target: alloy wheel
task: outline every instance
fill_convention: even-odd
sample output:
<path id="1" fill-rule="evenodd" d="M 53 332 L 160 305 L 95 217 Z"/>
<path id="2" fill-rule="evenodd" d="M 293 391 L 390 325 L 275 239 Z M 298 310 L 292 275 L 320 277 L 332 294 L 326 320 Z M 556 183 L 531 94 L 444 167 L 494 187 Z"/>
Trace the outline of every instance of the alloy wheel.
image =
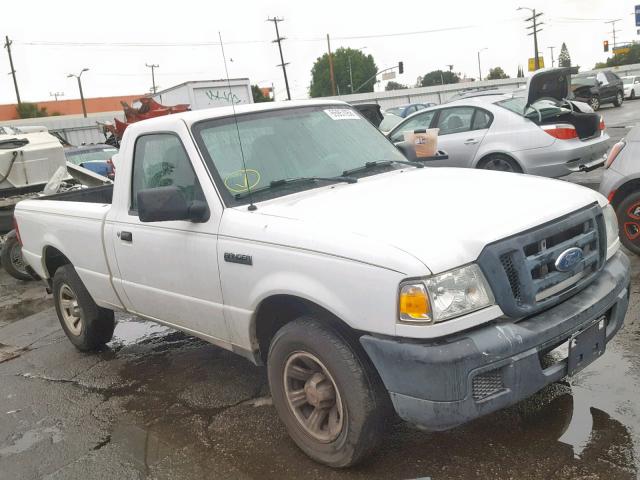
<path id="1" fill-rule="evenodd" d="M 589 102 L 589 104 L 594 111 L 598 110 L 600 106 L 599 101 L 600 100 L 596 97 L 592 97 Z"/>
<path id="2" fill-rule="evenodd" d="M 74 292 L 67 284 L 63 284 L 60 289 L 58 297 L 59 304 L 64 323 L 71 334 L 78 337 L 82 332 L 83 327 L 82 316 L 82 312 L 79 306 L 77 298 Z"/>

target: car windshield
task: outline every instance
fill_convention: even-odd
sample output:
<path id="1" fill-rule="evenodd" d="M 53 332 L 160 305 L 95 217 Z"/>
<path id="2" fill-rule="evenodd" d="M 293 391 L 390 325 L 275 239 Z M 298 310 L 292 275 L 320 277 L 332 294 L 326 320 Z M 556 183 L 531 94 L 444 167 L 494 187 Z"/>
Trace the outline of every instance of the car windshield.
<path id="1" fill-rule="evenodd" d="M 388 132 L 394 128 L 398 124 L 404 119 L 398 116 L 387 112 L 384 116 L 383 119 L 378 128 L 383 132 Z"/>
<path id="2" fill-rule="evenodd" d="M 574 86 L 591 86 L 596 85 L 596 77 L 592 76 L 588 76 L 590 77 L 573 77 L 571 81 L 571 85 Z"/>
<path id="3" fill-rule="evenodd" d="M 398 116 L 402 115 L 402 113 L 404 109 L 403 107 L 394 107 L 385 110 L 385 113 L 394 115 Z"/>
<path id="4" fill-rule="evenodd" d="M 635 77 L 623 77 L 623 84 L 627 85 L 635 83 L 634 82 Z"/>
<path id="5" fill-rule="evenodd" d="M 79 150 L 71 150 L 64 152 L 67 160 L 76 165 L 80 165 L 83 163 L 90 161 L 106 161 L 112 158 L 112 156 L 118 153 L 118 149 L 111 147 L 106 147 L 104 148 L 87 150 L 83 149 Z"/>
<path id="6" fill-rule="evenodd" d="M 560 103 L 551 99 L 541 99 L 535 102 L 525 110 L 526 100 L 524 97 L 521 96 L 497 101 L 495 104 L 524 117 L 537 120 L 540 116 L 544 119 L 556 116 L 568 110 L 561 107 Z"/>
<path id="7" fill-rule="evenodd" d="M 281 185 L 283 180 L 305 177 L 339 177 L 346 171 L 380 160 L 406 161 L 405 157 L 370 123 L 350 107 L 339 105 L 290 108 L 237 115 L 237 130 L 233 117 L 206 120 L 193 125 L 194 135 L 221 193 L 228 205 L 240 205 L 248 203 L 248 196 L 244 195 L 249 189 L 260 190 L 255 196 L 257 200 L 263 200 L 307 189 L 325 186 L 322 182 L 291 182 L 277 189 L 263 188 L 273 184 Z M 403 167 L 399 164 L 389 164 L 383 168 L 363 170 L 358 176 L 372 175 L 390 169 Z M 241 148 L 238 140 L 238 134 L 241 140 Z"/>

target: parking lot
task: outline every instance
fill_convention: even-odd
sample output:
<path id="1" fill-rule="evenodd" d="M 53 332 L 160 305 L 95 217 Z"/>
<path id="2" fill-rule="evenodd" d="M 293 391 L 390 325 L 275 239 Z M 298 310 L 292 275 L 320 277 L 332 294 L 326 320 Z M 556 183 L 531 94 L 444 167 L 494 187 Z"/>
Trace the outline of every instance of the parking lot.
<path id="1" fill-rule="evenodd" d="M 633 257 L 631 303 L 624 328 L 607 348 L 605 356 L 573 378 L 548 387 L 525 402 L 447 432 L 426 433 L 401 423 L 393 425 L 380 453 L 357 468 L 340 471 L 321 466 L 300 452 L 286 433 L 271 404 L 265 370 L 233 354 L 173 330 L 125 315 L 119 315 L 114 338 L 107 349 L 97 354 L 81 354 L 66 339 L 51 304 L 39 284 L 16 282 L 0 270 L 0 458 L 0 479 L 191 478 L 276 479 L 285 478 L 449 479 L 453 478 L 636 479 L 640 468 L 640 379 L 640 259 Z M 634 125 L 640 125 L 640 101 L 626 102 L 621 108 L 605 107 L 601 109 L 614 144 Z M 574 174 L 567 180 L 595 187 L 602 173 L 597 170 L 589 174 Z"/>

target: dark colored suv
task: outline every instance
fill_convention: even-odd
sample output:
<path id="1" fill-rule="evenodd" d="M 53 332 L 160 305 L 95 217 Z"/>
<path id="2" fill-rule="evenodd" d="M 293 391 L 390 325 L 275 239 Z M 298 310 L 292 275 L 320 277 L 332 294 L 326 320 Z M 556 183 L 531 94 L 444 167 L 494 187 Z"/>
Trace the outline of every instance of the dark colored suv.
<path id="1" fill-rule="evenodd" d="M 596 74 L 581 74 L 573 76 L 571 87 L 576 100 L 587 103 L 592 107 L 594 111 L 599 109 L 602 104 L 611 103 L 617 107 L 622 105 L 624 98 L 624 89 L 622 80 L 615 74 L 609 71 L 603 71 Z"/>

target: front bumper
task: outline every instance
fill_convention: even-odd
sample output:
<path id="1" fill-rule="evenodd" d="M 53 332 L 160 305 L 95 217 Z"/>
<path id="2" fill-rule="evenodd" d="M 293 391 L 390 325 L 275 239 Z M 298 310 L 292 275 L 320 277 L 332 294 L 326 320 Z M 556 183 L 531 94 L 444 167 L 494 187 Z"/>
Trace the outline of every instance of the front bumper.
<path id="1" fill-rule="evenodd" d="M 402 419 L 429 430 L 445 430 L 467 422 L 475 418 L 514 404 L 567 375 L 567 361 L 563 360 L 548 366 L 542 364 L 540 352 L 545 352 L 567 340 L 573 334 L 583 329 L 603 315 L 607 316 L 606 337 L 607 343 L 622 326 L 627 309 L 630 277 L 628 258 L 619 251 L 607 263 L 596 279 L 580 292 L 554 307 L 534 316 L 516 322 L 501 319 L 490 325 L 429 342 L 383 338 L 367 335 L 362 336 L 360 341 L 380 374 L 397 412 Z M 498 386 L 495 392 L 481 398 L 476 394 L 478 379 L 482 379 L 481 389 L 486 392 L 487 386 Z"/>

